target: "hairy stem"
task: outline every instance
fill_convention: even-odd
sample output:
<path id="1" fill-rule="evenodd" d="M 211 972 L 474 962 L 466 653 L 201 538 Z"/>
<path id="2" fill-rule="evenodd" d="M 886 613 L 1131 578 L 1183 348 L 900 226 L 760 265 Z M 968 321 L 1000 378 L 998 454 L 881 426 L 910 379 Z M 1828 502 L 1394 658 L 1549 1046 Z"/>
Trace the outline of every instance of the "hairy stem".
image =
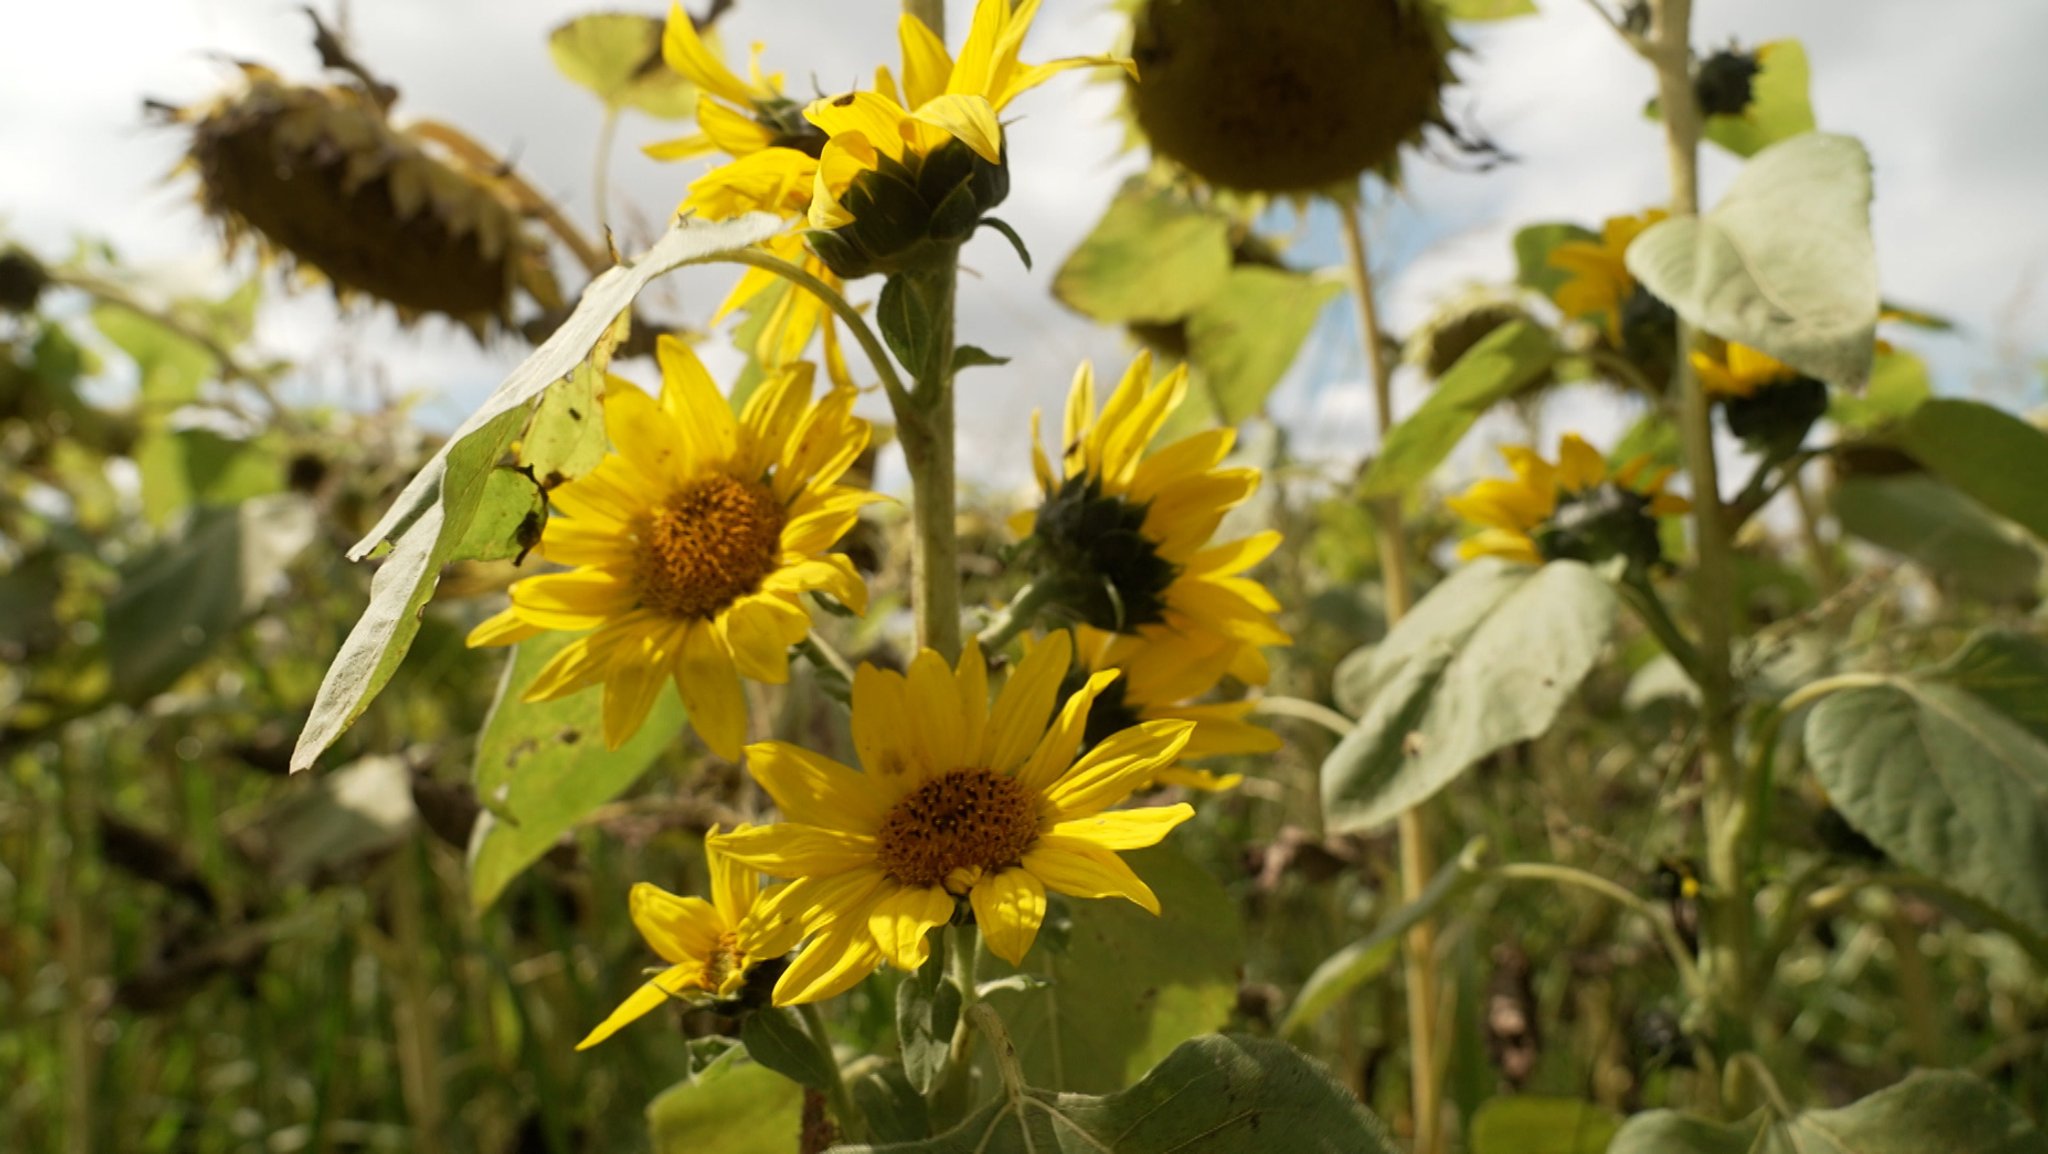
<path id="1" fill-rule="evenodd" d="M 706 260 L 743 264 L 768 271 L 814 295 L 848 328 L 876 373 L 892 406 L 899 414 L 912 404 L 911 396 L 883 344 L 862 313 L 830 285 L 801 267 L 763 250 L 750 248 L 717 254 Z"/>
<path id="2" fill-rule="evenodd" d="M 1443 1095 L 1437 1023 L 1440 1000 L 1435 962 L 1436 924 L 1426 918 L 1407 934 L 1404 974 L 1407 995 L 1415 1154 L 1440 1154 L 1444 1144 L 1441 1122 Z M 1359 313 L 1360 337 L 1373 388 L 1378 441 L 1383 446 L 1393 424 L 1391 371 L 1381 338 L 1360 199 L 1355 195 L 1339 205 L 1354 296 Z M 1374 502 L 1385 617 L 1390 628 L 1408 613 L 1412 595 L 1401 498 L 1397 495 Z M 1419 898 L 1436 869 L 1424 812 L 1418 807 L 1404 812 L 1398 820 L 1403 898 L 1411 902 Z"/>
<path id="3" fill-rule="evenodd" d="M 950 662 L 958 657 L 962 641 L 960 572 L 958 559 L 955 401 L 952 378 L 956 268 L 948 266 L 930 282 L 937 291 L 925 300 L 934 326 L 929 364 L 911 367 L 916 377 L 908 404 L 897 406 L 898 430 L 913 487 L 912 592 L 918 647 L 935 649 Z"/>
<path id="4" fill-rule="evenodd" d="M 866 1118 L 853 1101 L 840 1069 L 828 1027 L 816 1003 L 805 1003 L 798 1008 L 812 1041 L 832 1074 L 826 1090 L 828 1103 L 844 1137 L 854 1141 L 864 1140 L 867 1132 Z"/>

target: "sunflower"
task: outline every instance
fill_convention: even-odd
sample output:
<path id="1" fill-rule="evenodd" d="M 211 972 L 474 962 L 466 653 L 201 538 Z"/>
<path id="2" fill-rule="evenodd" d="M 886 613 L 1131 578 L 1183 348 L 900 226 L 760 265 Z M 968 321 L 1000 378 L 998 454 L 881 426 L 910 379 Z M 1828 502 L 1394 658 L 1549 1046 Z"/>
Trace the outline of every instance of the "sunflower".
<path id="1" fill-rule="evenodd" d="M 1672 469 L 1649 472 L 1649 457 L 1638 457 L 1612 473 L 1598 451 L 1574 433 L 1560 439 L 1558 463 L 1552 464 L 1530 447 L 1508 446 L 1501 450 L 1514 475 L 1513 479 L 1482 479 L 1446 503 L 1454 512 L 1485 527 L 1460 544 L 1461 559 L 1490 555 L 1533 564 L 1564 558 L 1587 560 L 1620 552 L 1648 563 L 1659 555 L 1655 518 L 1683 513 L 1690 508 L 1684 498 L 1663 491 Z"/>
<path id="2" fill-rule="evenodd" d="M 695 355 L 680 341 L 664 336 L 657 347 L 664 380 L 659 401 L 616 377 L 607 386 L 603 412 L 614 450 L 593 472 L 553 489 L 550 498 L 560 515 L 549 519 L 539 550 L 545 558 L 575 568 L 513 583 L 509 608 L 475 627 L 470 646 L 508 645 L 550 630 L 592 631 L 567 645 L 534 679 L 525 700 L 552 700 L 602 682 L 604 739 L 616 749 L 643 724 L 664 679 L 672 676 L 696 731 L 720 757 L 738 758 L 747 719 L 741 677 L 772 684 L 787 681 L 787 649 L 807 634 L 811 620 L 800 594 L 823 591 L 857 612 L 865 609 L 866 586 L 846 556 L 828 552 L 874 495 L 835 483 L 869 442 L 869 427 L 851 413 L 855 392 L 839 387 L 812 403 L 812 366 L 796 365 L 765 380 L 737 419 Z"/>
<path id="3" fill-rule="evenodd" d="M 801 928 L 794 921 L 779 921 L 767 915 L 757 872 L 734 863 L 707 840 L 706 854 L 711 883 L 711 899 L 678 896 L 647 882 L 633 885 L 629 898 L 630 917 L 649 945 L 669 966 L 645 983 L 576 1046 L 579 1051 L 593 1047 L 668 999 L 698 995 L 727 1000 L 741 994 L 754 970 L 764 961 L 780 958 L 797 944 Z M 714 838 L 720 831 L 713 825 L 709 835 Z"/>
<path id="4" fill-rule="evenodd" d="M 1598 241 L 1571 241 L 1557 245 L 1549 254 L 1548 263 L 1573 275 L 1551 293 L 1553 301 L 1569 319 L 1599 324 L 1613 345 L 1621 348 L 1625 342 L 1625 314 L 1640 288 L 1623 261 L 1627 248 L 1640 233 L 1668 216 L 1664 210 L 1652 209 L 1640 215 L 1610 217 L 1604 224 Z"/>
<path id="5" fill-rule="evenodd" d="M 1750 398 L 1763 387 L 1795 380 L 1802 374 L 1765 353 L 1745 345 L 1728 341 L 1720 357 L 1695 349 L 1690 357 L 1703 389 L 1709 396 L 1725 398 Z"/>
<path id="6" fill-rule="evenodd" d="M 964 899 L 995 956 L 1020 964 L 1045 917 L 1047 889 L 1078 898 L 1123 897 L 1157 915 L 1158 899 L 1116 852 L 1151 846 L 1193 813 L 1187 804 L 1108 811 L 1151 780 L 1185 748 L 1194 726 L 1184 721 L 1146 721 L 1079 753 L 1092 703 L 1117 675 L 1098 673 L 1054 715 L 1054 701 L 1071 662 L 1071 644 L 1057 634 L 1020 661 L 990 710 L 984 659 L 972 641 L 954 668 L 931 649 L 920 652 L 906 676 L 863 664 L 852 687 L 852 731 L 865 773 L 787 743 L 767 742 L 748 747 L 747 768 L 781 808 L 784 822 L 718 837 L 717 847 L 737 862 L 790 881 L 765 903 L 771 916 L 795 918 L 812 938 L 774 987 L 778 1006 L 821 1000 L 848 989 L 885 962 L 913 971 L 929 958 L 928 930 L 951 922 Z"/>
<path id="7" fill-rule="evenodd" d="M 1244 659 L 1259 656 L 1258 649 L 1179 637 L 1166 632 L 1117 634 L 1082 625 L 1074 629 L 1077 664 L 1062 686 L 1063 697 L 1079 691 L 1093 674 L 1114 668 L 1122 674 L 1094 698 L 1084 735 L 1084 751 L 1143 721 L 1184 720 L 1195 724 L 1183 759 L 1272 752 L 1282 746 L 1278 735 L 1247 720 L 1254 703 L 1247 701 L 1206 701 L 1226 675 L 1241 674 L 1264 681 L 1264 664 L 1247 669 Z M 1152 784 L 1212 791 L 1234 788 L 1243 777 L 1176 765 L 1160 770 Z"/>
<path id="8" fill-rule="evenodd" d="M 1278 548 L 1281 534 L 1271 531 L 1212 545 L 1225 514 L 1254 493 L 1260 481 L 1257 469 L 1216 467 L 1233 444 L 1235 430 L 1225 427 L 1199 432 L 1152 453 L 1147 449 L 1186 394 L 1187 374 L 1184 365 L 1153 383 L 1150 353 L 1139 353 L 1098 415 L 1092 366 L 1084 363 L 1077 373 L 1066 409 L 1062 470 L 1057 473 L 1039 443 L 1037 415 L 1033 424 L 1034 470 L 1044 496 L 1039 508 L 1014 522 L 1047 572 L 1040 578 L 1058 583 L 1061 607 L 1079 623 L 1139 639 L 1183 656 L 1226 648 L 1228 668 L 1249 684 L 1263 684 L 1268 674 L 1259 646 L 1290 644 L 1291 638 L 1273 622 L 1279 605 L 1260 582 L 1242 575 Z"/>

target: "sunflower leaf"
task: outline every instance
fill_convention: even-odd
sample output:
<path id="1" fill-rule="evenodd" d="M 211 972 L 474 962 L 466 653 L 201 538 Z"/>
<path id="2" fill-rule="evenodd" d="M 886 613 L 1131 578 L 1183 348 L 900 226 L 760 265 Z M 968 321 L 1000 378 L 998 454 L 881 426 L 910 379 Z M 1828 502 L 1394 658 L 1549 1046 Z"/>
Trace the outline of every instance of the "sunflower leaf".
<path id="1" fill-rule="evenodd" d="M 2016 601 L 2033 595 L 2041 572 L 2040 555 L 2003 522 L 1989 515 L 1977 502 L 1933 475 L 1915 473 L 1879 476 L 1852 476 L 1838 484 L 1832 494 L 1832 508 L 1845 532 L 1913 560 L 1955 591 L 1994 602 Z"/>
<path id="2" fill-rule="evenodd" d="M 1648 228 L 1628 247 L 1626 267 L 1642 284 L 1694 326 L 1723 339 L 1752 346 L 1817 379 L 1844 386 L 1859 384 L 1869 377 L 1879 308 L 1878 285 L 1869 211 L 1872 188 L 1868 153 L 1855 138 L 1810 132 L 1763 149 L 1744 166 L 1718 205 L 1701 217 L 1673 217 Z"/>
<path id="3" fill-rule="evenodd" d="M 752 1061 L 736 1047 L 655 1097 L 645 1109 L 653 1154 L 699 1154 L 708 1150 L 724 1154 L 786 1154 L 793 1147 L 791 1136 L 800 1130 L 804 1088 Z"/>
<path id="4" fill-rule="evenodd" d="M 1659 1109 L 1630 1118 L 1607 1148 L 1610 1154 L 1794 1154 L 1801 1151 L 1828 1151 L 1834 1154 L 1910 1154 L 1938 1150 L 1946 1154 L 2048 1154 L 2048 1138 L 2020 1110 L 1975 1075 L 1959 1071 L 1920 1071 L 1888 1088 L 1839 1109 L 1804 1111 L 1779 1120 L 1761 1112 L 1737 1123 L 1723 1124 Z"/>
<path id="5" fill-rule="evenodd" d="M 945 1067 L 963 1001 L 961 990 L 947 979 L 946 945 L 950 935 L 937 934 L 930 957 L 920 971 L 898 984 L 895 1014 L 905 1077 L 920 1094 L 929 1094 Z"/>
<path id="6" fill-rule="evenodd" d="M 1229 218 L 1221 211 L 1195 203 L 1172 190 L 1147 188 L 1141 179 L 1125 184 L 1095 227 L 1057 271 L 1052 292 L 1063 304 L 1103 322 L 1174 321 L 1189 315 L 1222 289 L 1232 267 Z"/>
<path id="7" fill-rule="evenodd" d="M 1329 831 L 1352 832 L 1379 827 L 1432 796 L 1477 763 L 1507 746 L 1545 733 L 1593 667 L 1614 629 L 1618 601 L 1611 586 L 1585 565 L 1561 560 L 1533 568 L 1484 559 L 1462 568 L 1428 594 L 1376 647 L 1367 681 L 1368 706 L 1355 727 L 1323 762 L 1320 781 Z"/>
<path id="8" fill-rule="evenodd" d="M 2041 498 L 2048 493 L 2048 434 L 2021 418 L 1985 403 L 1957 398 L 1937 398 L 1916 406 L 1898 430 L 1903 448 L 1940 477 L 1982 505 L 2024 527 L 2042 541 L 2048 541 L 2048 503 Z"/>
<path id="9" fill-rule="evenodd" d="M 741 1028 L 741 1040 L 748 1054 L 755 1062 L 808 1088 L 822 1090 L 831 1085 L 836 1074 L 832 1059 L 820 1051 L 810 1035 L 798 1021 L 795 1012 L 785 1008 L 765 1007 L 748 1014 Z"/>
<path id="10" fill-rule="evenodd" d="M 697 95 L 694 86 L 682 74 L 666 66 L 662 54 L 664 23 L 662 18 L 629 13 L 589 13 L 558 26 L 549 34 L 548 49 L 557 68 L 567 79 L 591 92 L 612 109 L 631 107 L 661 119 L 684 119 L 694 114 Z"/>
<path id="11" fill-rule="evenodd" d="M 1421 406 L 1391 430 L 1362 481 L 1359 495 L 1366 500 L 1396 496 L 1417 487 L 1453 450 L 1478 418 L 1491 406 L 1541 378 L 1559 354 L 1554 336 L 1542 327 L 1519 319 L 1502 325 L 1473 346 L 1440 378 L 1435 389 Z"/>

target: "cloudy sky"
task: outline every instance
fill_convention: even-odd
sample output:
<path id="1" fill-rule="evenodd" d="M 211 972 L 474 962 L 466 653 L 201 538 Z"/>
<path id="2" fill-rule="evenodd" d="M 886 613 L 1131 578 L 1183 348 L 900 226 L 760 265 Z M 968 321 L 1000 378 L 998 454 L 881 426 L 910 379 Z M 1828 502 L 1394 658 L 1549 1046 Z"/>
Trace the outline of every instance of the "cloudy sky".
<path id="1" fill-rule="evenodd" d="M 2035 57 L 2048 40 L 2048 5 L 2022 0 L 1957 0 L 1937 8 L 1904 0 L 1699 0 L 1699 44 L 1800 37 L 1808 47 L 1821 126 L 1863 138 L 1877 165 L 1875 224 L 1886 296 L 1957 318 L 1956 336 L 1908 338 L 1938 368 L 1939 387 L 2031 406 L 2042 401 L 2039 360 L 2048 353 L 2048 215 L 2040 210 L 2048 178 L 2048 78 Z M 105 238 L 167 289 L 228 283 L 185 183 L 164 181 L 180 150 L 177 134 L 143 122 L 143 97 L 181 103 L 209 96 L 229 78 L 226 58 L 258 60 L 296 78 L 315 76 L 306 17 L 285 0 L 74 0 L 61 4 L 8 4 L 0 17 L 0 229 L 53 256 L 82 236 Z M 1516 156 L 1516 163 L 1481 174 L 1418 160 L 1402 193 L 1382 198 L 1372 221 L 1387 324 L 1403 332 L 1459 287 L 1512 273 L 1508 239 L 1521 224 L 1548 219 L 1598 220 L 1661 200 L 1665 179 L 1658 129 L 1640 115 L 1650 78 L 1579 0 L 1539 0 L 1540 17 L 1463 30 L 1470 47 L 1450 106 Z M 1015 358 L 1009 367 L 967 379 L 961 455 L 974 475 L 1001 484 L 1027 475 L 1021 423 L 1033 407 L 1055 406 L 1080 358 L 1114 371 L 1129 353 L 1120 335 L 1087 326 L 1049 299 L 1047 280 L 1140 159 L 1121 152 L 1113 89 L 1068 74 L 1012 106 L 1013 197 L 1001 214 L 1022 230 L 1040 265 L 1028 274 L 1000 240 L 986 234 L 969 247 L 960 338 Z M 504 153 L 581 219 L 589 220 L 597 103 L 556 75 L 544 46 L 548 29 L 589 7 L 566 0 L 347 0 L 346 23 L 356 52 L 403 91 L 398 114 L 450 120 Z M 433 322 L 405 332 L 377 313 L 338 318 L 323 295 L 311 294 L 269 309 L 257 334 L 263 351 L 300 361 L 299 393 L 346 400 L 392 390 L 426 394 L 425 419 L 453 424 L 524 352 L 511 341 L 478 347 L 465 333 Z M 842 88 L 895 59 L 894 0 L 741 0 L 724 25 L 728 45 L 767 42 L 767 62 L 797 90 Z M 1309 450 L 1353 459 L 1371 445 L 1355 334 L 1340 300 L 1273 404 Z M 681 127 L 629 115 L 613 160 L 613 221 L 644 240 L 671 209 L 695 169 L 647 162 L 634 146 L 680 133 Z M 1105 0 L 1048 0 L 1026 58 L 1103 51 L 1120 33 Z M 701 322 L 722 294 L 727 273 L 692 273 L 659 303 L 665 315 Z M 1297 264 L 1335 263 L 1338 251 L 1333 220 L 1279 218 Z M 1583 401 L 1568 410 L 1570 421 L 1612 429 L 1626 416 Z M 1735 163 L 1716 153 L 1706 167 L 1708 202 L 1732 175 Z M 969 5 L 949 4 L 956 44 Z"/>

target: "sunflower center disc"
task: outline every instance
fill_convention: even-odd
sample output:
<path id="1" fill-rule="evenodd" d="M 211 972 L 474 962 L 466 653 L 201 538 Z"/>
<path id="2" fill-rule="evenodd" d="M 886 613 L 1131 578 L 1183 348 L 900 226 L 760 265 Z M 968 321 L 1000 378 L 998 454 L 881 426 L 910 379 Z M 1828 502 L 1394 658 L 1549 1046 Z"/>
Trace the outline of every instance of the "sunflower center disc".
<path id="1" fill-rule="evenodd" d="M 775 569 L 785 512 L 768 487 L 719 475 L 695 483 L 655 509 L 640 527 L 639 587 L 641 604 L 673 618 L 707 619 L 759 588 L 761 580 Z"/>
<path id="2" fill-rule="evenodd" d="M 886 817 L 879 836 L 879 862 L 890 876 L 904 885 L 924 887 L 943 884 L 958 870 L 994 870 L 1015 864 L 1038 837 L 1038 823 L 1031 795 L 1011 777 L 980 769 L 962 769 L 937 776 L 897 803 Z"/>

